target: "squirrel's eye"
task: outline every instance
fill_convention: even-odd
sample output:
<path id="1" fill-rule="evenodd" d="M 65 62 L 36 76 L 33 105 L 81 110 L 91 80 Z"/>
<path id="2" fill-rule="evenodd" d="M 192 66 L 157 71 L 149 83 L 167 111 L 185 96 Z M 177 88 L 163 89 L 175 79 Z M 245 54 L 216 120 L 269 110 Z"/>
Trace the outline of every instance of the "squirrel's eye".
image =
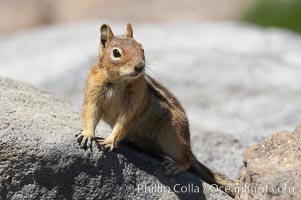
<path id="1" fill-rule="evenodd" d="M 121 55 L 118 49 L 114 49 L 113 52 L 113 56 L 116 58 L 120 58 L 121 56 Z"/>

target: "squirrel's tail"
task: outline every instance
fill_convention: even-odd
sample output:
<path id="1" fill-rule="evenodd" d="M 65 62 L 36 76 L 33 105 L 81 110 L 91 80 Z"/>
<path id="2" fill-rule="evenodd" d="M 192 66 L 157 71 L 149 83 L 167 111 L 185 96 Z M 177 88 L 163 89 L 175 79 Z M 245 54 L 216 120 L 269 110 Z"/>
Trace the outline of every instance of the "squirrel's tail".
<path id="1" fill-rule="evenodd" d="M 192 165 L 190 171 L 202 177 L 202 179 L 206 182 L 210 184 L 215 185 L 220 189 L 227 193 L 229 196 L 234 197 L 235 197 L 236 193 L 235 192 L 235 188 L 234 188 L 236 184 L 233 180 L 229 179 L 226 175 L 222 174 L 211 169 L 210 169 L 200 162 L 198 161 L 196 157 L 192 154 Z"/>

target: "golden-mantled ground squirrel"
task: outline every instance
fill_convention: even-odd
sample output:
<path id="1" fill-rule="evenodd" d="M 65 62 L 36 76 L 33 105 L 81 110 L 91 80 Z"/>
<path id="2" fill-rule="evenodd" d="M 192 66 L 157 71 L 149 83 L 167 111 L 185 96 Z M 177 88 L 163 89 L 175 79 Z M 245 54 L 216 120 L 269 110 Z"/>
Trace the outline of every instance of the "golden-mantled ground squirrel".
<path id="1" fill-rule="evenodd" d="M 235 196 L 235 192 L 230 189 L 235 183 L 223 175 L 208 168 L 198 161 L 191 150 L 189 126 L 187 118 L 184 110 L 174 95 L 158 82 L 145 73 L 145 60 L 143 46 L 133 39 L 133 32 L 131 24 L 127 24 L 126 33 L 121 36 L 115 36 L 109 26 L 105 24 L 100 27 L 101 35 L 99 51 L 99 57 L 93 65 L 86 82 L 85 99 L 82 115 L 83 119 L 83 130 L 81 134 L 77 135 L 77 141 L 83 148 L 92 147 L 92 142 L 98 122 L 102 119 L 112 127 L 112 133 L 100 143 L 110 150 L 114 149 L 120 141 L 129 141 L 141 148 L 160 156 L 167 157 L 163 163 L 167 174 L 174 175 L 182 171 L 189 170 L 199 175 L 208 183 L 217 185 L 231 196 Z"/>

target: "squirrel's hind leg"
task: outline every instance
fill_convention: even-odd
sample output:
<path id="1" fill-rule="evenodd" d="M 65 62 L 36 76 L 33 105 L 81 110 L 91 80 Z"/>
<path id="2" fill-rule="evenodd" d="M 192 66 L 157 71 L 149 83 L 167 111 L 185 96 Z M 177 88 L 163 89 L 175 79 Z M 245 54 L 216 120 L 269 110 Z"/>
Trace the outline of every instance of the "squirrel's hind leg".
<path id="1" fill-rule="evenodd" d="M 174 175 L 182 171 L 185 171 L 189 169 L 191 165 L 191 160 L 189 155 L 190 149 L 190 147 L 188 143 L 184 142 L 181 138 L 182 137 L 176 137 L 179 135 L 174 135 L 169 132 L 169 133 L 162 134 L 158 141 L 164 157 L 164 161 L 162 163 L 165 169 L 166 174 L 169 175 Z"/>

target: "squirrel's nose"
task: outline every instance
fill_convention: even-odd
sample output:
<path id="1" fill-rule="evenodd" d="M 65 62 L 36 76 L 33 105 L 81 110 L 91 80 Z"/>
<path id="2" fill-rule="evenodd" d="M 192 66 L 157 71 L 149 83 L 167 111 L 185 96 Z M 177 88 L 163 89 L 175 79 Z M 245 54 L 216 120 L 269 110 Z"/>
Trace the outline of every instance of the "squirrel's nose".
<path id="1" fill-rule="evenodd" d="M 137 64 L 137 66 L 136 64 L 134 68 L 136 72 L 140 73 L 141 72 L 142 72 L 145 66 L 144 63 L 141 62 Z"/>

